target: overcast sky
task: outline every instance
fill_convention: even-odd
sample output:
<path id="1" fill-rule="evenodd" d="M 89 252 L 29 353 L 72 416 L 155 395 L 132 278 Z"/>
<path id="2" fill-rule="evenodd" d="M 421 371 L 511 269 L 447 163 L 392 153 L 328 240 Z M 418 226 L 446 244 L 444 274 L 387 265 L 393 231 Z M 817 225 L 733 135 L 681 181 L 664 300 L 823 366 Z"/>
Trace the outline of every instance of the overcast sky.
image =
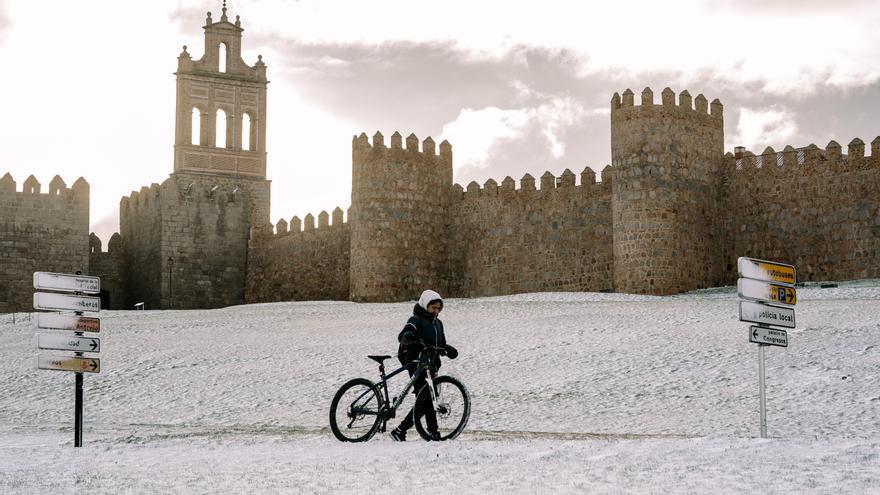
<path id="1" fill-rule="evenodd" d="M 545 0 L 538 2 L 483 1 L 235 0 L 228 3 L 230 20 L 242 16 L 244 61 L 252 65 L 261 53 L 268 68 L 267 173 L 272 183 L 272 222 L 350 205 L 351 135 L 381 131 L 388 138 L 394 131 L 451 142 L 457 183 L 551 173 L 592 167 L 597 172 L 610 161 L 609 102 L 614 91 L 652 87 L 657 102 L 664 87 L 720 99 L 725 106 L 725 149 L 742 144 L 758 153 L 766 147 L 825 145 L 833 138 L 845 147 L 856 136 L 869 143 L 880 131 L 880 0 L 719 0 L 582 2 Z M 46 187 L 56 173 L 70 185 L 81 175 L 91 183 L 91 223 L 105 244 L 118 225 L 119 198 L 150 183 L 163 181 L 172 170 L 176 59 L 184 44 L 195 59 L 202 57 L 205 12 L 220 18 L 221 1 L 184 0 L 47 2 L 0 0 L 0 60 L 4 100 L 0 139 L 0 175 L 10 171 L 19 185 L 32 173 Z"/>

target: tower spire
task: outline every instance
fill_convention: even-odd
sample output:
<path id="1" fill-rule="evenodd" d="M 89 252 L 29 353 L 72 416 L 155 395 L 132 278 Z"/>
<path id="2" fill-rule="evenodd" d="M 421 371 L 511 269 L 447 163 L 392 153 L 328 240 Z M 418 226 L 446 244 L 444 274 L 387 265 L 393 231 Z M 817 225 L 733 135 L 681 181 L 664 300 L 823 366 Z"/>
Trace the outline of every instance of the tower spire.
<path id="1" fill-rule="evenodd" d="M 223 0 L 221 22 L 225 22 L 228 21 L 227 14 L 226 15 L 227 9 L 226 0 Z"/>

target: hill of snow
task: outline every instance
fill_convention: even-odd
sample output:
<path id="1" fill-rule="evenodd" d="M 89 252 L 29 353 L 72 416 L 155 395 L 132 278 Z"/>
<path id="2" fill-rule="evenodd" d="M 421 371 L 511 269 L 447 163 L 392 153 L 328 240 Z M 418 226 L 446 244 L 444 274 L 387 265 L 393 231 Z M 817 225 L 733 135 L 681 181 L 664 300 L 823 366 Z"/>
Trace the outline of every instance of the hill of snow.
<path id="1" fill-rule="evenodd" d="M 758 439 L 757 345 L 748 343 L 747 324 L 739 321 L 735 288 L 721 288 L 668 297 L 586 293 L 541 293 L 474 299 L 448 299 L 442 316 L 449 341 L 460 350 L 459 360 L 446 360 L 441 371 L 459 377 L 471 391 L 473 409 L 467 431 L 458 440 L 437 444 L 418 441 L 398 445 L 381 433 L 365 444 L 338 443 L 328 429 L 328 407 L 335 390 L 351 376 L 377 377 L 377 368 L 365 355 L 396 352 L 396 337 L 414 304 L 360 304 L 344 302 L 297 302 L 251 305 L 204 311 L 102 312 L 102 374 L 85 376 L 84 448 L 73 449 L 73 373 L 35 370 L 35 323 L 0 314 L 0 489 L 7 493 L 43 493 L 68 489 L 91 493 L 212 493 L 231 490 L 267 492 L 331 492 L 354 489 L 393 494 L 409 488 L 432 492 L 689 493 L 877 493 L 880 466 L 880 281 L 844 283 L 838 288 L 807 287 L 798 289 L 797 328 L 789 331 L 789 348 L 767 347 L 768 439 Z"/>

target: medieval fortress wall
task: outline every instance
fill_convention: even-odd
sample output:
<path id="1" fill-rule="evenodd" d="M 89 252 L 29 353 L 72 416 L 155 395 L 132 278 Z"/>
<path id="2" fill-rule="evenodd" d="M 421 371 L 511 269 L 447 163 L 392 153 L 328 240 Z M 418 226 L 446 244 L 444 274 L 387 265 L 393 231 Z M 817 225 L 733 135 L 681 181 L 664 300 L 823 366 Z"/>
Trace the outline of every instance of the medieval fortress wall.
<path id="1" fill-rule="evenodd" d="M 111 308 L 130 308 L 141 301 L 149 308 L 208 308 L 255 302 L 328 299 L 366 302 L 413 300 L 427 287 L 450 297 L 477 297 L 535 291 L 611 291 L 662 295 L 733 283 L 738 255 L 790 262 L 798 267 L 799 281 L 880 277 L 880 136 L 871 142 L 869 156 L 861 139 L 851 140 L 845 153 L 834 140 L 823 150 L 815 146 L 724 155 L 724 123 L 722 102 L 665 88 L 657 102 L 650 87 L 641 92 L 639 105 L 631 89 L 610 99 L 612 164 L 603 168 L 598 182 L 594 170 L 522 177 L 468 184 L 466 188 L 453 183 L 453 146 L 399 134 L 352 137 L 352 202 L 347 214 L 339 207 L 332 212 L 270 223 L 270 182 L 266 177 L 266 67 L 260 56 L 252 67 L 241 58 L 241 23 L 229 20 L 224 7 L 219 21 L 205 18 L 205 55 L 194 61 L 185 46 L 178 57 L 174 170 L 164 182 L 139 189 L 120 201 L 120 229 L 102 253 L 100 240 L 88 236 L 89 185 L 81 178 L 70 189 L 56 176 L 45 195 L 31 176 L 20 192 L 9 173 L 0 182 L 0 312 L 30 309 L 33 271 L 85 272 L 102 276 Z"/>
<path id="2" fill-rule="evenodd" d="M 306 215 L 304 222 L 295 216 L 288 222 L 282 219 L 277 222 L 273 233 L 270 227 L 257 232 L 249 247 L 245 299 L 247 303 L 299 300 L 348 300 L 350 291 L 350 254 L 351 232 L 349 223 L 343 221 L 343 211 L 337 207 L 333 212 L 331 225 L 329 213 L 322 211 L 318 216 L 317 227 L 313 214 Z"/>
<path id="3" fill-rule="evenodd" d="M 42 186 L 33 175 L 24 182 L 20 191 L 11 175 L 7 173 L 0 180 L 0 313 L 27 310 L 33 308 L 33 271 L 48 271 L 74 273 L 78 271 L 89 273 L 89 204 L 90 186 L 84 179 L 79 177 L 69 189 L 59 175 L 53 178 L 46 193 L 41 192 Z"/>
<path id="4" fill-rule="evenodd" d="M 736 256 L 752 256 L 789 262 L 797 267 L 799 280 L 842 280 L 880 277 L 880 136 L 871 142 L 870 156 L 866 156 L 865 143 L 858 138 L 851 140 L 845 155 L 837 142 L 831 141 L 823 151 L 813 144 L 799 149 L 787 145 L 780 153 L 768 147 L 759 156 L 747 151 L 739 158 L 729 153 L 724 158 L 724 172 L 721 202 L 724 213 L 721 231 L 724 235 L 724 276 L 720 283 L 732 283 L 736 277 Z"/>
<path id="5" fill-rule="evenodd" d="M 474 181 L 464 190 L 456 184 L 450 209 L 449 254 L 451 275 L 448 293 L 462 297 L 468 297 L 541 291 L 569 291 L 576 290 L 597 291 L 613 289 L 613 272 L 611 196 L 612 176 L 610 167 L 603 171 L 602 182 L 597 183 L 595 173 L 588 167 L 582 172 L 578 184 L 575 174 L 566 169 L 558 178 L 547 172 L 541 176 L 538 190 L 534 178 L 528 173 L 521 179 L 519 189 L 511 177 L 506 178 L 499 184 L 491 178 L 481 187 Z"/>

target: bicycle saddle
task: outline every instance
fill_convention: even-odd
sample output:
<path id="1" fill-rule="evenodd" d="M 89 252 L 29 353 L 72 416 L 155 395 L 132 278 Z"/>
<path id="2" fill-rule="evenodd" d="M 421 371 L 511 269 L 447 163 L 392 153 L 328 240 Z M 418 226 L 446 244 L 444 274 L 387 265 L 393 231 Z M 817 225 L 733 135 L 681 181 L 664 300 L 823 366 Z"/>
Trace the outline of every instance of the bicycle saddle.
<path id="1" fill-rule="evenodd" d="M 391 356 L 389 355 L 368 355 L 367 357 L 379 363 L 380 364 L 382 364 L 384 360 L 391 358 Z"/>

